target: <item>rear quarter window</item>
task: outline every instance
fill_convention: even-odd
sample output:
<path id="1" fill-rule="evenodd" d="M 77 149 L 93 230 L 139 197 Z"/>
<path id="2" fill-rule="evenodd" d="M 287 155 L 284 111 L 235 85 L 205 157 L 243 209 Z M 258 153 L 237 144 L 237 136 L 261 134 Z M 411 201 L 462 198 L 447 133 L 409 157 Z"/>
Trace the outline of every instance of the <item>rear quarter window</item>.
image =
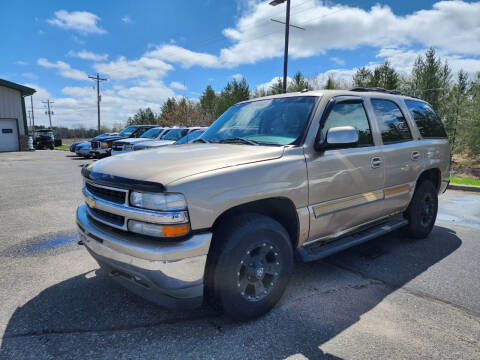
<path id="1" fill-rule="evenodd" d="M 405 100 L 405 102 L 419 130 L 419 131 L 423 138 L 446 138 L 447 136 L 446 132 L 440 119 L 431 106 L 426 103 L 418 101 L 410 100 Z"/>
<path id="2" fill-rule="evenodd" d="M 401 110 L 393 101 L 384 99 L 372 99 L 371 102 L 374 112 L 376 120 L 380 130 L 382 138 L 384 144 L 389 144 L 413 140 L 412 136 L 406 120 Z"/>

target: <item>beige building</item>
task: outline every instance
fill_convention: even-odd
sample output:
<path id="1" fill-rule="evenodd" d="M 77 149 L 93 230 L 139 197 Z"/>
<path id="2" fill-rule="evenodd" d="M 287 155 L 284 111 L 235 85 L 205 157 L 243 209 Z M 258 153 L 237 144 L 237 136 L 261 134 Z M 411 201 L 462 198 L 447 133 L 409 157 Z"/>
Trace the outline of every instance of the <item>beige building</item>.
<path id="1" fill-rule="evenodd" d="M 27 146 L 28 128 L 25 105 L 25 97 L 33 95 L 37 90 L 5 80 L 0 79 L 0 152 L 26 150 Z"/>

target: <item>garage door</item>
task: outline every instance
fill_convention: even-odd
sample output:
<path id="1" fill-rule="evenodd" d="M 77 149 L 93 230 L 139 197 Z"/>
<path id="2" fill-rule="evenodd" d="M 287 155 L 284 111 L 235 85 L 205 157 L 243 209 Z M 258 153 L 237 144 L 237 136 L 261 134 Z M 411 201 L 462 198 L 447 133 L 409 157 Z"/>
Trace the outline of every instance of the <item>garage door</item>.
<path id="1" fill-rule="evenodd" d="M 0 119 L 0 152 L 11 151 L 18 151 L 19 149 L 18 135 L 17 124 L 17 119 Z"/>

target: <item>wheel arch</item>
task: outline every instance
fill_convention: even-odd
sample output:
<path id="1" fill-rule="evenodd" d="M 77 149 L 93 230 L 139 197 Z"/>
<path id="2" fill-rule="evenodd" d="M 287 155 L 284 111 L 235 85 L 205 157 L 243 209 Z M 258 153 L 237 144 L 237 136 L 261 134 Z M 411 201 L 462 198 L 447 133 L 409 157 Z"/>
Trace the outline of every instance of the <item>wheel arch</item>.
<path id="1" fill-rule="evenodd" d="M 418 188 L 419 184 L 425 180 L 430 180 L 433 184 L 435 187 L 437 191 L 437 193 L 439 193 L 441 185 L 441 170 L 438 168 L 428 168 L 430 169 L 425 169 L 419 176 L 416 182 L 416 188 Z"/>
<path id="2" fill-rule="evenodd" d="M 244 213 L 258 213 L 272 218 L 280 223 L 288 232 L 293 248 L 296 248 L 299 239 L 300 223 L 294 203 L 289 199 L 285 197 L 273 197 L 271 198 L 257 200 L 237 205 L 225 211 L 219 215 L 213 223 L 212 230 L 215 234 L 215 229 L 224 221 L 229 218 Z"/>

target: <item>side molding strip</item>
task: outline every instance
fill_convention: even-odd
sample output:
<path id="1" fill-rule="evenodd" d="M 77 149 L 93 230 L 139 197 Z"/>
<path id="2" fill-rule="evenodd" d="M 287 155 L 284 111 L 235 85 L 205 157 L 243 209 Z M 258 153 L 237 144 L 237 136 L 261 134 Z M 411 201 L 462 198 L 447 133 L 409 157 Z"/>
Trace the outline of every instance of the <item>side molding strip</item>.
<path id="1" fill-rule="evenodd" d="M 397 186 L 391 188 L 364 193 L 344 198 L 327 201 L 313 206 L 313 210 L 315 218 L 333 213 L 339 211 L 363 205 L 377 201 L 394 197 L 406 194 L 410 191 L 411 187 L 408 183 L 403 185 Z"/>

